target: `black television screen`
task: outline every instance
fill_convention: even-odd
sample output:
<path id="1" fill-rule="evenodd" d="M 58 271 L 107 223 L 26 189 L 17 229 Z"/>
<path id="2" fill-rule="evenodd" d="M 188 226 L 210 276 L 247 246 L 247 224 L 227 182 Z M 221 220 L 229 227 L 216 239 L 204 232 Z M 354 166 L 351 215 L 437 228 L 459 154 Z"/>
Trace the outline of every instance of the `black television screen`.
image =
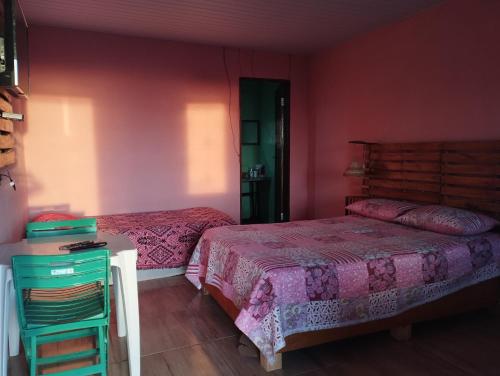
<path id="1" fill-rule="evenodd" d="M 29 65 L 28 42 L 28 27 L 21 6 L 17 0 L 1 0 L 0 33 L 0 86 L 7 88 L 13 95 L 27 96 L 29 93 Z"/>

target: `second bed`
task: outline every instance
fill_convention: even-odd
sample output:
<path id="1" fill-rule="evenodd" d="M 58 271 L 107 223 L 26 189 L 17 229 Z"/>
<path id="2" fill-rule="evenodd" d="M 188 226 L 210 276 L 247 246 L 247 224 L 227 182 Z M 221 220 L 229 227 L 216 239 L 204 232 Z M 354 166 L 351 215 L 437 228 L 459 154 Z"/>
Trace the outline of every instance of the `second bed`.
<path id="1" fill-rule="evenodd" d="M 125 234 L 137 248 L 138 254 L 137 269 L 141 270 L 156 269 L 166 269 L 181 268 L 186 266 L 197 242 L 205 230 L 221 226 L 232 225 L 236 223 L 230 216 L 218 210 L 207 207 L 197 207 L 185 209 L 150 212 L 96 216 L 98 231 L 114 234 Z"/>

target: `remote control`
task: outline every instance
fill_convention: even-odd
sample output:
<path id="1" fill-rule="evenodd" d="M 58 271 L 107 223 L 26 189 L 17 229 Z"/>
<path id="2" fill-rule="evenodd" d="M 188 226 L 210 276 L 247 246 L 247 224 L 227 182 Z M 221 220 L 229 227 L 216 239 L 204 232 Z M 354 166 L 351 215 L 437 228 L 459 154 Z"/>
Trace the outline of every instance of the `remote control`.
<path id="1" fill-rule="evenodd" d="M 70 249 L 74 247 L 77 247 L 89 244 L 94 243 L 93 241 L 81 241 L 83 242 L 78 242 L 69 244 L 62 246 L 59 247 L 59 250 L 66 250 Z"/>
<path id="2" fill-rule="evenodd" d="M 63 246 L 62 246 L 58 249 L 63 250 L 75 251 L 87 249 L 104 247 L 108 243 L 106 242 L 100 242 L 88 241 L 86 242 L 82 242 L 70 244 Z"/>

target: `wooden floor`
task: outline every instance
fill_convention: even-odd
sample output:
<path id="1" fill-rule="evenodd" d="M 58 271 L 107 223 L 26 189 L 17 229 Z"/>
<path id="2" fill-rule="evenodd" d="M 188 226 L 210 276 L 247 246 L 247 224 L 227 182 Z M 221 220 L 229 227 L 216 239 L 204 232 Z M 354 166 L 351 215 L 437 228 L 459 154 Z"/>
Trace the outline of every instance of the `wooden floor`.
<path id="1" fill-rule="evenodd" d="M 301 375 L 305 376 L 324 375 L 500 375 L 500 313 L 482 311 L 434 322 L 420 324 L 414 327 L 413 339 L 407 342 L 396 342 L 386 333 L 380 333 L 284 354 L 282 370 L 268 374 L 261 369 L 257 358 L 240 356 L 236 346 L 240 333 L 225 314 L 209 296 L 204 296 L 182 277 L 173 277 L 160 280 L 140 282 L 140 306 L 142 350 L 142 375 L 168 376 L 173 375 Z M 114 321 L 110 330 L 110 375 L 128 375 L 125 340 L 117 338 Z M 28 375 L 23 355 L 9 359 L 10 375 Z"/>

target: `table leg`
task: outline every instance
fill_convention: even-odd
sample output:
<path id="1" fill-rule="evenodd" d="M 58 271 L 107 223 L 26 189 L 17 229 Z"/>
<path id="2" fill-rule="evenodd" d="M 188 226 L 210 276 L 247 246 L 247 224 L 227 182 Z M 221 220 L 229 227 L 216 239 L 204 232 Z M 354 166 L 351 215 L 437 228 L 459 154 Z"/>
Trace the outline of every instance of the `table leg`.
<path id="1" fill-rule="evenodd" d="M 118 253 L 119 265 L 121 277 L 123 296 L 123 300 L 125 311 L 127 339 L 129 363 L 129 372 L 131 376 L 140 376 L 140 336 L 138 298 L 137 271 L 136 269 L 137 255 L 137 251 L 123 251 Z"/>
<path id="2" fill-rule="evenodd" d="M 254 222 L 259 222 L 259 216 L 258 197 L 258 187 L 257 182 L 253 181 L 255 182 L 250 183 L 252 184 L 252 194 L 253 206 L 253 210 Z"/>
<path id="3" fill-rule="evenodd" d="M 8 287 L 9 295 L 9 331 L 8 337 L 9 339 L 9 350 L 10 356 L 15 356 L 19 355 L 20 331 L 17 313 L 16 306 L 16 298 L 15 294 L 14 283 L 12 278 L 9 283 L 9 289 Z"/>
<path id="4" fill-rule="evenodd" d="M 8 307 L 9 305 L 8 292 L 7 273 L 8 267 L 5 265 L 0 265 L 0 302 L 2 305 L 0 312 L 0 373 L 2 376 L 6 376 L 7 374 L 8 350 L 7 352 L 8 324 Z"/>
<path id="5" fill-rule="evenodd" d="M 114 292 L 115 305 L 117 324 L 117 331 L 118 337 L 123 337 L 127 335 L 126 326 L 126 320 L 124 315 L 123 298 L 123 292 L 122 288 L 121 283 L 120 271 L 118 267 L 113 266 L 112 269 L 113 286 Z"/>

